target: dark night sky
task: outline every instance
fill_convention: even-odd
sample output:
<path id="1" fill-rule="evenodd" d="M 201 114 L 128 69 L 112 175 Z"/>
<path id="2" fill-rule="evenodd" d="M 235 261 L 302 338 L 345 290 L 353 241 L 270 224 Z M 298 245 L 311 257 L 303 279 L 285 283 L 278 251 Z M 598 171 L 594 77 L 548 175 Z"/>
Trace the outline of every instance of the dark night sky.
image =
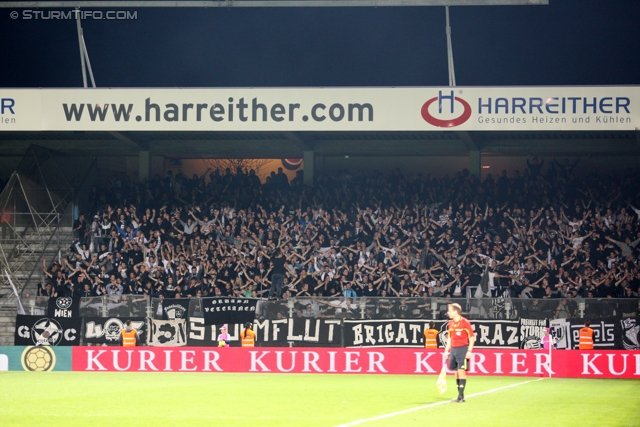
<path id="1" fill-rule="evenodd" d="M 228 87 L 257 86 L 439 86 L 448 85 L 443 7 L 400 7 L 395 8 L 334 8 L 138 9 L 137 21 L 83 21 L 85 37 L 98 87 Z M 453 47 L 458 85 L 593 85 L 640 84 L 640 0 L 550 0 L 550 6 L 487 7 L 456 7 L 451 10 Z M 11 20 L 10 9 L 0 9 L 0 87 L 77 87 L 82 85 L 75 21 Z"/>

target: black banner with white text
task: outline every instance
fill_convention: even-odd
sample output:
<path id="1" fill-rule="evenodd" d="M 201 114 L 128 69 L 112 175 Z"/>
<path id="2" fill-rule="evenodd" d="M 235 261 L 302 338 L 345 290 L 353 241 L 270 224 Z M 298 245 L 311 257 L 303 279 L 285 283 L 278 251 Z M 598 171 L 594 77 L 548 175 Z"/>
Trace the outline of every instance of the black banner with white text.
<path id="1" fill-rule="evenodd" d="M 84 317 L 83 334 L 83 341 L 85 344 L 112 345 L 120 345 L 121 330 L 124 328 L 126 320 L 131 320 L 133 329 L 135 329 L 137 334 L 137 345 L 147 345 L 147 319 L 143 317 L 137 318 L 132 318 L 124 320 L 117 318 L 108 318 Z"/>
<path id="2" fill-rule="evenodd" d="M 81 329 L 81 318 L 52 318 L 37 316 L 17 315 L 16 320 L 15 338 L 14 345 L 37 346 L 75 346 L 80 345 Z"/>

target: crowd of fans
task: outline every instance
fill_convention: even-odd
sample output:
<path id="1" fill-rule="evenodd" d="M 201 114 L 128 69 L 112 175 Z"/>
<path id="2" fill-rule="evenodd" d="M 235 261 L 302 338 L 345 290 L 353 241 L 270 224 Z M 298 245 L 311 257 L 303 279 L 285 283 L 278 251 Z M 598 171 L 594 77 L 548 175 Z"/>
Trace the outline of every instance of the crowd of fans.
<path id="1" fill-rule="evenodd" d="M 312 187 L 302 185 L 301 174 L 290 182 L 282 171 L 272 174 L 263 185 L 254 172 L 240 170 L 189 177 L 182 174 L 158 176 L 143 184 L 133 185 L 128 178 L 91 191 L 91 213 L 80 214 L 74 225 L 75 240 L 60 261 L 44 265 L 47 278 L 38 295 L 90 296 L 132 294 L 169 297 L 231 296 L 277 298 L 321 296 L 354 299 L 360 296 L 457 298 L 509 296 L 515 298 L 637 298 L 640 281 L 640 200 L 638 171 L 628 171 L 622 176 L 600 176 L 594 173 L 579 179 L 573 175 L 574 164 L 567 162 L 545 162 L 534 159 L 522 173 L 488 175 L 481 181 L 466 170 L 439 179 L 427 174 L 407 178 L 398 169 L 390 174 L 341 171 L 337 174 L 318 177 Z M 270 291 L 274 274 L 283 273 L 282 287 Z"/>

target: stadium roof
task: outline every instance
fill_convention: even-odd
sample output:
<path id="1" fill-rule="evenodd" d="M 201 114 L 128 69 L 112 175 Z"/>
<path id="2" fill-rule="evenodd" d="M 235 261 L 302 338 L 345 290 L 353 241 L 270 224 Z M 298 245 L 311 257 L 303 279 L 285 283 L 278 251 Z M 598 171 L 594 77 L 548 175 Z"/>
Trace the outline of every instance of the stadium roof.
<path id="1" fill-rule="evenodd" d="M 435 131 L 413 132 L 224 132 L 214 131 L 174 132 L 121 132 L 87 131 L 0 131 L 0 149 L 5 156 L 22 156 L 32 144 L 75 155 L 124 157 L 135 156 L 141 151 L 148 151 L 152 154 L 176 158 L 299 158 L 306 151 L 312 151 L 318 156 L 464 156 L 473 151 L 480 151 L 485 155 L 553 155 L 558 156 L 621 155 L 640 156 L 640 131 L 611 131 L 513 132 L 465 132 Z"/>
<path id="2" fill-rule="evenodd" d="M 139 8 L 143 7 L 164 8 L 205 7 L 209 8 L 222 7 L 373 7 L 396 6 L 485 6 L 504 5 L 548 5 L 550 0 L 225 0 L 217 1 L 212 1 L 14 1 L 0 3 L 0 8 L 61 8 L 78 7 L 83 8 L 87 7 L 98 8 L 125 7 Z"/>

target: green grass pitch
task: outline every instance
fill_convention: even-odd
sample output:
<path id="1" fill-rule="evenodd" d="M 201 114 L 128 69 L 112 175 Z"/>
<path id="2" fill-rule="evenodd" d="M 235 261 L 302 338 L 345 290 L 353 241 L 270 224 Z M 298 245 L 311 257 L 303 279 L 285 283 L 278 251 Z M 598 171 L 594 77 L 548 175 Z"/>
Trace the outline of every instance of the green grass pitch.
<path id="1" fill-rule="evenodd" d="M 640 426 L 640 380 L 546 379 L 468 398 L 465 404 L 441 404 L 377 420 L 373 418 L 452 399 L 456 396 L 454 377 L 448 376 L 448 391 L 441 396 L 436 391 L 436 376 L 363 375 L 233 374 L 173 373 L 46 373 L 11 372 L 0 374 L 0 425 L 4 427 L 15 426 L 154 426 L 314 426 L 331 427 L 343 424 L 369 426 L 453 426 L 476 427 L 526 426 L 547 427 L 579 426 L 583 427 Z M 527 381 L 533 378 L 499 377 L 469 377 L 466 396 Z"/>

